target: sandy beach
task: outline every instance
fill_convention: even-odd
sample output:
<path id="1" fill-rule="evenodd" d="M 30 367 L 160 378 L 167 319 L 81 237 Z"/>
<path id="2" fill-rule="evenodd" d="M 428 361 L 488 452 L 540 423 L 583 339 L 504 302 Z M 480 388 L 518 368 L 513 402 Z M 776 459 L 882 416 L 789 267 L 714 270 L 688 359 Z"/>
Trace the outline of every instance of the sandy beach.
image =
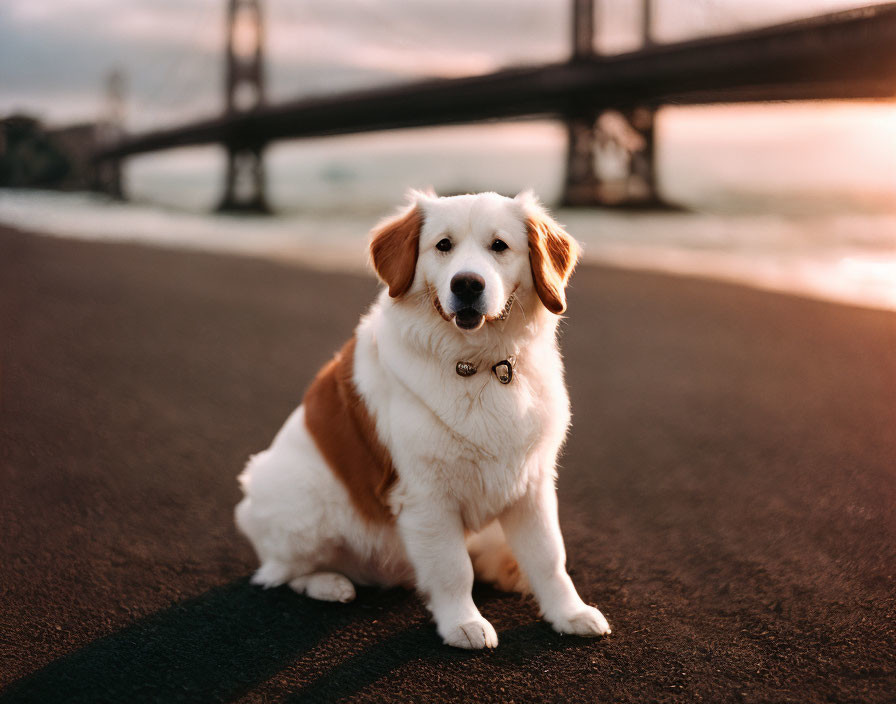
<path id="1" fill-rule="evenodd" d="M 315 603 L 284 589 L 262 591 L 248 585 L 255 558 L 231 520 L 239 494 L 236 478 L 249 454 L 265 447 L 316 371 L 348 335 L 377 290 L 373 278 L 213 254 L 48 238 L 0 228 L 0 702 L 251 701 L 617 701 L 888 702 L 896 684 L 896 314 L 753 290 L 730 284 L 585 266 L 574 276 L 563 340 L 574 419 L 558 485 L 570 570 L 583 598 L 600 606 L 615 632 L 599 642 L 557 635 L 538 618 L 533 604 L 479 585 L 474 596 L 502 642 L 494 652 L 467 653 L 442 646 L 421 602 L 411 592 L 364 589 L 350 606 Z"/>

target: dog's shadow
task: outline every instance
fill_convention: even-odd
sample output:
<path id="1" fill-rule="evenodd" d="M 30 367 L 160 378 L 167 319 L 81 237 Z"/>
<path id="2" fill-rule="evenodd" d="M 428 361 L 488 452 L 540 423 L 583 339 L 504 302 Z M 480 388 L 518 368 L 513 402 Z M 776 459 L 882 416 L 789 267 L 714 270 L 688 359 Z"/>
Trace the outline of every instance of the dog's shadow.
<path id="1" fill-rule="evenodd" d="M 353 694 L 408 662 L 421 660 L 457 661 L 483 654 L 444 647 L 413 593 L 399 589 L 386 591 L 363 589 L 353 604 L 330 604 L 302 598 L 286 588 L 263 591 L 242 579 L 161 611 L 86 646 L 11 684 L 0 696 L 0 701 L 30 702 L 169 701 L 215 701 L 236 699 L 268 680 L 333 633 L 355 622 L 363 627 L 383 612 L 416 610 L 411 627 L 353 655 L 329 669 L 294 694 L 304 700 L 335 700 Z M 562 647 L 579 639 L 561 641 L 545 624 L 535 622 L 501 633 L 500 659 L 505 664 L 517 661 L 535 648 Z M 519 599 L 476 585 L 477 600 Z"/>

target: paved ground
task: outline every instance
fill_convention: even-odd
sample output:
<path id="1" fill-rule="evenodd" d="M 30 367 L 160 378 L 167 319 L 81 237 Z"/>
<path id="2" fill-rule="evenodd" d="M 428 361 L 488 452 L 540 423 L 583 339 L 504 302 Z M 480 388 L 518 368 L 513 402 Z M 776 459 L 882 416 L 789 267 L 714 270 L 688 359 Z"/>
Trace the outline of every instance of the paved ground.
<path id="1" fill-rule="evenodd" d="M 575 276 L 564 339 L 575 418 L 560 483 L 561 511 L 571 571 L 584 597 L 600 606 L 615 628 L 613 637 L 596 642 L 553 634 L 528 603 L 477 586 L 476 598 L 502 642 L 495 652 L 469 653 L 444 648 L 414 594 L 367 590 L 350 606 L 323 605 L 282 590 L 263 592 L 246 584 L 254 563 L 250 549 L 233 529 L 231 511 L 239 496 L 235 478 L 248 454 L 265 446 L 319 365 L 339 346 L 376 290 L 371 279 L 310 272 L 258 261 L 40 238 L 0 229 L 0 685 L 2 702 L 271 700 L 294 697 L 299 701 L 775 701 L 892 702 L 896 688 L 896 316 L 684 279 L 583 267 Z"/>

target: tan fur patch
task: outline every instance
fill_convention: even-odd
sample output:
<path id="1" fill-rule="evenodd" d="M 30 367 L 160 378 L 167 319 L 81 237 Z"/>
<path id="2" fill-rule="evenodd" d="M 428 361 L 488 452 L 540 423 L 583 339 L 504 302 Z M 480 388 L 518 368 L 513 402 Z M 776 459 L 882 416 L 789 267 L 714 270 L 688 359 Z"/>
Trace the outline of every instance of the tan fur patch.
<path id="1" fill-rule="evenodd" d="M 353 336 L 328 364 L 323 367 L 308 389 L 303 400 L 306 425 L 319 449 L 335 475 L 346 488 L 354 506 L 365 519 L 372 522 L 392 522 L 394 518 L 386 502 L 386 497 L 397 477 L 390 455 L 377 437 L 374 421 L 353 383 L 355 340 Z"/>

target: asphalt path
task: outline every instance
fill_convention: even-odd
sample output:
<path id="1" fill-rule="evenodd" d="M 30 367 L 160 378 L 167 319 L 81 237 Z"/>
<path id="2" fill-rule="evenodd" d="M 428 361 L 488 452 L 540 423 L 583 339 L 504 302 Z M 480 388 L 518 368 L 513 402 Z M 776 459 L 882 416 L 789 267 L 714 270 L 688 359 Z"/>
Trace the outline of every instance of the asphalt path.
<path id="1" fill-rule="evenodd" d="M 584 598 L 600 607 L 615 629 L 608 639 L 588 640 L 554 634 L 530 602 L 477 585 L 474 596 L 502 641 L 495 651 L 469 653 L 442 646 L 418 598 L 411 591 L 362 589 L 353 605 L 318 604 L 283 589 L 264 591 L 248 585 L 255 558 L 232 524 L 238 474 L 249 454 L 265 447 L 316 371 L 347 337 L 377 289 L 372 278 L 307 270 L 259 260 L 48 238 L 0 229 L 0 702 L 273 701 L 595 701 L 894 702 L 896 679 L 896 315 L 682 278 L 582 266 L 574 278 L 562 337 L 575 416 L 558 487 L 572 577 Z"/>

